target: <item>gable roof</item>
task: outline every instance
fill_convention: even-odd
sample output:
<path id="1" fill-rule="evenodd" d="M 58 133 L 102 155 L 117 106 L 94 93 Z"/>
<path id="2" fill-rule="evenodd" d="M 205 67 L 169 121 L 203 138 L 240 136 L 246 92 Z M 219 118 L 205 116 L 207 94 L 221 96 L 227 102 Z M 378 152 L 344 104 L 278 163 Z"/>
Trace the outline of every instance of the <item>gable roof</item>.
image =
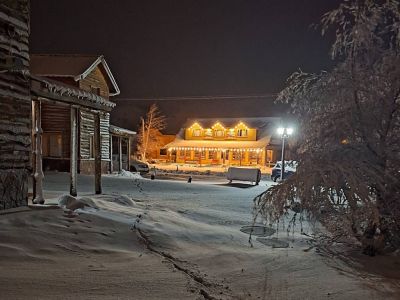
<path id="1" fill-rule="evenodd" d="M 110 90 L 110 95 L 112 96 L 120 94 L 120 90 L 103 55 L 80 55 L 58 54 L 31 54 L 30 59 L 30 69 L 32 74 L 44 77 L 67 77 L 72 78 L 76 81 L 84 79 L 98 66 L 103 70 Z"/>
<path id="2" fill-rule="evenodd" d="M 247 148 L 251 149 L 256 148 L 264 148 L 268 146 L 276 144 L 275 130 L 281 122 L 281 118 L 277 117 L 253 117 L 251 118 L 210 118 L 188 119 L 187 120 L 177 135 L 174 141 L 164 146 L 164 148 L 177 148 L 181 147 L 198 148 L 206 148 L 208 147 L 226 149 L 243 148 Z M 233 140 L 235 141 L 195 140 L 185 140 L 185 128 L 191 127 L 191 125 L 196 122 L 204 128 L 211 128 L 211 126 L 218 122 L 226 127 L 232 127 L 236 125 L 240 122 L 242 122 L 251 128 L 257 128 L 257 141 L 241 141 Z"/>
<path id="3" fill-rule="evenodd" d="M 187 119 L 183 127 L 185 128 L 189 127 L 196 122 L 204 128 L 211 128 L 214 124 L 218 122 L 225 127 L 233 127 L 240 122 L 242 122 L 251 128 L 255 128 L 260 130 L 265 129 L 272 126 L 278 126 L 281 121 L 281 117 L 252 117 L 248 118 L 207 118 L 191 119 Z"/>

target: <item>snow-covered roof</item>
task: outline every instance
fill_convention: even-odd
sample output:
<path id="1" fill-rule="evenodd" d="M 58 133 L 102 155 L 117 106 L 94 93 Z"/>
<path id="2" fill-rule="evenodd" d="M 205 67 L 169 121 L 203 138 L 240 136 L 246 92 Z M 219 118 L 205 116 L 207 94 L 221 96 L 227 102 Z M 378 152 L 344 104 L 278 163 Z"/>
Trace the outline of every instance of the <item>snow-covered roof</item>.
<path id="1" fill-rule="evenodd" d="M 244 149 L 256 149 L 265 148 L 269 143 L 270 139 L 268 137 L 261 140 L 255 141 L 225 141 L 203 140 L 190 140 L 176 139 L 172 142 L 164 146 L 164 148 L 206 148 L 229 149 L 235 149 L 239 148 Z"/>
<path id="2" fill-rule="evenodd" d="M 82 55 L 60 54 L 30 54 L 30 67 L 31 73 L 39 76 L 50 77 L 69 77 L 77 81 L 84 79 L 99 65 L 104 70 L 109 87 L 111 96 L 118 95 L 120 92 L 119 88 L 103 55 Z"/>
<path id="3" fill-rule="evenodd" d="M 135 136 L 137 133 L 134 131 L 133 131 L 123 128 L 112 125 L 110 125 L 109 129 L 110 133 L 117 135 L 126 136 Z"/>
<path id="4" fill-rule="evenodd" d="M 58 100 L 64 102 L 74 104 L 78 104 L 84 106 L 90 107 L 101 108 L 106 110 L 110 110 L 117 105 L 113 102 L 108 100 L 96 94 L 68 85 L 61 83 L 61 82 L 38 76 L 36 76 L 31 74 L 31 92 L 35 95 L 41 97 Z"/>
<path id="5" fill-rule="evenodd" d="M 197 122 L 199 124 L 204 128 L 211 128 L 214 124 L 218 122 L 227 128 L 229 127 L 233 127 L 240 122 L 242 122 L 251 128 L 255 128 L 259 130 L 264 128 L 272 124 L 278 124 L 281 122 L 281 118 L 277 117 L 250 117 L 248 118 L 201 118 L 195 119 L 193 118 L 187 119 L 183 127 L 184 128 L 190 127 L 193 123 Z"/>
<path id="6" fill-rule="evenodd" d="M 264 148 L 269 145 L 276 129 L 279 125 L 282 119 L 278 117 L 255 117 L 253 118 L 210 118 L 188 119 L 177 135 L 174 141 L 164 146 L 164 148 L 207 148 L 232 149 L 238 148 L 255 149 Z M 197 123 L 204 128 L 210 128 L 218 122 L 226 127 L 232 127 L 236 125 L 241 121 L 249 127 L 257 129 L 257 141 L 226 140 L 185 140 L 185 129 L 191 126 L 192 124 Z"/>

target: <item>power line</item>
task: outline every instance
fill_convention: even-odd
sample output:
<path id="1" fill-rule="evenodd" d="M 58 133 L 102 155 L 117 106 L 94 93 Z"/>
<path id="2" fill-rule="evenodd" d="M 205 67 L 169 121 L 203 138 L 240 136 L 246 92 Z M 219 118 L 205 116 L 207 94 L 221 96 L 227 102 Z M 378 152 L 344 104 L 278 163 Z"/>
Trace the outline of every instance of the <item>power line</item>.
<path id="1" fill-rule="evenodd" d="M 114 100 L 121 101 L 147 101 L 168 100 L 209 100 L 230 99 L 256 99 L 267 98 L 276 97 L 277 95 L 278 94 L 274 94 L 270 93 L 270 94 L 247 95 L 221 95 L 199 96 L 191 96 L 163 97 L 141 98 L 117 98 Z"/>

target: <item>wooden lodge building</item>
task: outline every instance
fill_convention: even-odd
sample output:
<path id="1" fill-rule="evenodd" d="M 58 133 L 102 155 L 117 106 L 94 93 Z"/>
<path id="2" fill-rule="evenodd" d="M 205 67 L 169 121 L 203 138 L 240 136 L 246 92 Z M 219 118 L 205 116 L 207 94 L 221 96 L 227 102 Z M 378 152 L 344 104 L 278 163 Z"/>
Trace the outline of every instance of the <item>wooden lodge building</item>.
<path id="1" fill-rule="evenodd" d="M 171 162 L 201 165 L 249 166 L 265 166 L 276 161 L 279 154 L 280 144 L 279 138 L 275 137 L 274 133 L 281 122 L 281 118 L 267 117 L 262 118 L 250 118 L 238 119 L 234 118 L 212 119 L 199 119 L 195 120 L 189 119 L 177 135 L 174 141 L 165 146 L 168 151 L 169 161 Z"/>
<path id="2" fill-rule="evenodd" d="M 65 55 L 31 55 L 31 88 L 33 107 L 32 127 L 36 129 L 33 146 L 37 153 L 33 158 L 35 173 L 42 173 L 41 166 L 46 170 L 66 171 L 71 173 L 71 194 L 76 196 L 76 173 L 95 174 L 95 193 L 101 193 L 101 174 L 108 173 L 115 169 L 113 165 L 113 144 L 117 143 L 116 152 L 119 156 L 117 167 L 123 169 L 122 146 L 123 142 L 130 148 L 130 140 L 136 133 L 110 126 L 110 113 L 116 104 L 109 99 L 121 92 L 103 56 Z M 129 165 L 129 150 L 125 151 L 127 167 Z"/>

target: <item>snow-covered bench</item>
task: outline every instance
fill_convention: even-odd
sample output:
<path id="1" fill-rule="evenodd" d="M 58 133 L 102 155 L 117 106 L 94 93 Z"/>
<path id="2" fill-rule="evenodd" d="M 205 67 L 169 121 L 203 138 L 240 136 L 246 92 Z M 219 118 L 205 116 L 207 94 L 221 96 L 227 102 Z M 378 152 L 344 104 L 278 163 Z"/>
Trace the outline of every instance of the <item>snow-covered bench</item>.
<path id="1" fill-rule="evenodd" d="M 227 178 L 230 182 L 230 183 L 234 180 L 245 181 L 249 181 L 254 182 L 257 186 L 260 181 L 261 177 L 261 173 L 260 169 L 256 168 L 246 168 L 230 167 L 228 170 L 227 174 Z"/>

